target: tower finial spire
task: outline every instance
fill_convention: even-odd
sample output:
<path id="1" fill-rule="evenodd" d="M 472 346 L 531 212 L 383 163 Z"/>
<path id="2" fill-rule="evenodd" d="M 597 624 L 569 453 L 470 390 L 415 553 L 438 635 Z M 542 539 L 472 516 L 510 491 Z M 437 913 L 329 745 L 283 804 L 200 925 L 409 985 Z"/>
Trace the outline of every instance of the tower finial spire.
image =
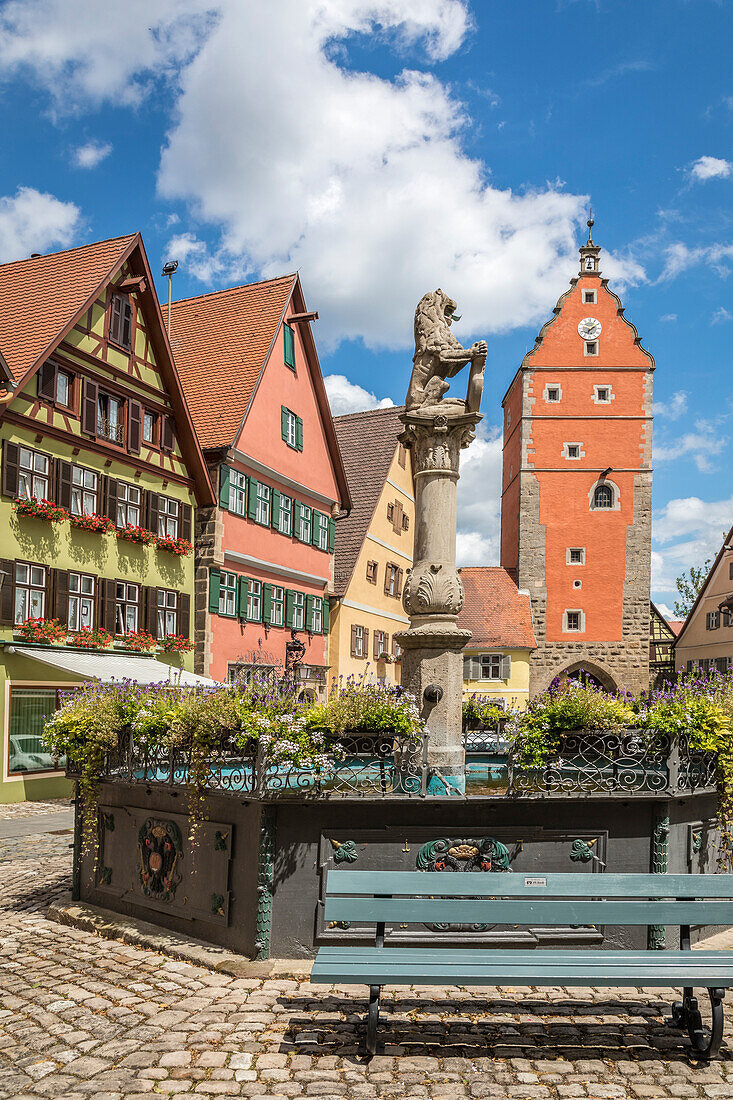
<path id="1" fill-rule="evenodd" d="M 594 221 L 592 211 L 592 206 L 589 206 L 589 216 L 587 221 L 588 231 L 589 229 L 587 245 L 593 245 L 592 236 L 592 229 L 594 225 Z"/>

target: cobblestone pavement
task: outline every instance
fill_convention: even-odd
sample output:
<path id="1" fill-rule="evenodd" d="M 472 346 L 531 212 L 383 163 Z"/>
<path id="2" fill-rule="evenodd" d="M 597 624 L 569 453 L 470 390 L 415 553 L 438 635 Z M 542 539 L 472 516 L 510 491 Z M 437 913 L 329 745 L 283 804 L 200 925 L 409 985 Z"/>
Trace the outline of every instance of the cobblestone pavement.
<path id="1" fill-rule="evenodd" d="M 388 990 L 385 997 L 384 1051 L 367 1064 L 359 1047 L 365 991 L 284 980 L 237 979 L 54 923 L 44 913 L 49 902 L 68 889 L 70 834 L 17 837 L 0 843 L 0 1098 L 138 1100 L 144 1097 L 211 1096 L 357 1098 L 548 1098 L 733 1097 L 733 1060 L 724 1046 L 722 1059 L 708 1066 L 691 1063 L 684 1040 L 663 1026 L 666 1000 L 658 991 L 487 989 Z"/>
<path id="2" fill-rule="evenodd" d="M 70 796 L 51 800 L 21 802 L 5 804 L 0 804 L 0 820 L 41 816 L 53 812 L 59 812 L 74 807 Z"/>

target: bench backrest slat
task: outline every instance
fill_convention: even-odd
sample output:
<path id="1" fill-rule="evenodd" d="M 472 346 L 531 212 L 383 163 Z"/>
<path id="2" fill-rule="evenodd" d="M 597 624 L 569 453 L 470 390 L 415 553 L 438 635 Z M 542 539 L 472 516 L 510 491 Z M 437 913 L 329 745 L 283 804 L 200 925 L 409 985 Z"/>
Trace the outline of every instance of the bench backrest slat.
<path id="1" fill-rule="evenodd" d="M 400 871 L 366 871 L 335 869 L 327 871 L 327 895 L 399 895 L 454 898 L 467 897 L 580 898 L 714 898 L 733 899 L 733 874 L 651 874 L 563 873 L 471 872 L 467 873 Z"/>
<path id="2" fill-rule="evenodd" d="M 499 900 L 488 898 L 479 899 L 342 897 L 327 895 L 323 918 L 328 921 L 411 923 L 432 923 L 436 922 L 538 925 L 578 925 L 601 924 L 634 925 L 663 924 L 733 924 L 733 901 L 616 900 L 606 901 L 599 899 L 586 900 L 526 899 Z"/>

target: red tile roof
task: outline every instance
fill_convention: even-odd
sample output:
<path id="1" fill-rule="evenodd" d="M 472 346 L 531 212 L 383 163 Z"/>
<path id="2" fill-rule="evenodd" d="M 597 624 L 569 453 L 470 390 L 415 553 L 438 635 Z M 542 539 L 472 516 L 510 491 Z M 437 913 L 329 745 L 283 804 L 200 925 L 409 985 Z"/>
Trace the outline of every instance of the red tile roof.
<path id="1" fill-rule="evenodd" d="M 177 301 L 172 304 L 170 341 L 185 395 L 202 447 L 232 446 L 277 332 L 298 276 L 291 274 L 285 276 Z"/>
<path id="2" fill-rule="evenodd" d="M 458 628 L 471 630 L 473 636 L 467 648 L 499 647 L 504 648 L 536 648 L 536 643 L 532 623 L 530 598 L 527 593 L 520 593 L 510 573 L 502 567 L 464 567 L 460 571 L 465 593 L 465 605 L 458 618 Z"/>
<path id="3" fill-rule="evenodd" d="M 0 349 L 17 382 L 43 360 L 50 346 L 58 342 L 59 333 L 72 327 L 79 312 L 96 297 L 100 287 L 119 266 L 138 235 L 132 234 L 68 250 L 0 265 Z"/>
<path id="4" fill-rule="evenodd" d="M 352 507 L 349 515 L 338 520 L 335 527 L 334 591 L 337 596 L 344 596 L 349 583 L 398 445 L 398 437 L 403 428 L 398 416 L 404 407 L 390 407 L 345 415 L 334 418 L 334 425 L 352 497 Z"/>
<path id="5" fill-rule="evenodd" d="M 667 619 L 667 624 L 674 634 L 676 636 L 678 636 L 684 624 L 684 620 L 671 620 Z"/>

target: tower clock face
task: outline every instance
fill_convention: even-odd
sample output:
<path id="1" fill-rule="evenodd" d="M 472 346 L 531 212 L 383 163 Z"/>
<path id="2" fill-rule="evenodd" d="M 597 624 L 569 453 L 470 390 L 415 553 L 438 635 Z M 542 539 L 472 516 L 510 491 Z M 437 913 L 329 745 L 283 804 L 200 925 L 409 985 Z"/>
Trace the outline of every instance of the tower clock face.
<path id="1" fill-rule="evenodd" d="M 593 317 L 586 317 L 579 322 L 577 331 L 583 340 L 594 340 L 598 338 L 602 331 L 602 326 L 600 321 Z"/>

